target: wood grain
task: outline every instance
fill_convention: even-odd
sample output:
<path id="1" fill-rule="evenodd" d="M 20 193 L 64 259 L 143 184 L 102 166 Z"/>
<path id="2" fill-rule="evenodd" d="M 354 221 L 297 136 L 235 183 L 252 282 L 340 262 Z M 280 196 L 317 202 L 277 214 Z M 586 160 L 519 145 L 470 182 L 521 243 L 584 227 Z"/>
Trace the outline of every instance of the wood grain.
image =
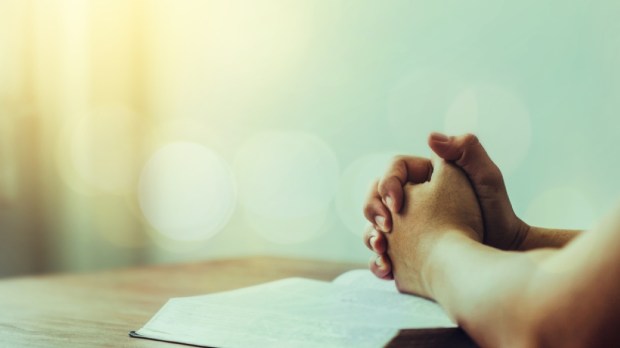
<path id="1" fill-rule="evenodd" d="M 243 259 L 221 260 L 190 264 L 159 266 L 76 275 L 57 275 L 19 278 L 0 281 L 0 347 L 164 347 L 181 346 L 168 343 L 128 338 L 128 331 L 139 329 L 169 298 L 203 294 L 234 289 L 283 278 L 297 276 L 325 280 L 331 280 L 347 270 L 364 267 L 364 265 L 308 260 L 300 260 L 266 257 Z M 451 336 L 443 332 L 427 332 L 425 336 L 416 335 L 417 330 L 405 330 L 389 346 L 410 346 L 412 339 L 431 341 Z M 468 336 L 461 334 L 460 341 L 466 342 Z"/>

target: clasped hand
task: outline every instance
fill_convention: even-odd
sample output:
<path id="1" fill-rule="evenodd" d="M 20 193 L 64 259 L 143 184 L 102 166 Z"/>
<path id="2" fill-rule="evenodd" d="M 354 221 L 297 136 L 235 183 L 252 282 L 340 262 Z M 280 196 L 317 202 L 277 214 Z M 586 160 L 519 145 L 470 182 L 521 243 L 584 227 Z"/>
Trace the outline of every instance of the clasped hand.
<path id="1" fill-rule="evenodd" d="M 378 255 L 371 259 L 370 268 L 379 278 L 395 280 L 400 291 L 433 298 L 427 286 L 425 274 L 431 256 L 438 242 L 447 234 L 460 234 L 500 249 L 517 249 L 525 237 L 528 227 L 514 213 L 507 194 L 501 172 L 491 160 L 475 136 L 469 134 L 456 137 L 448 137 L 434 132 L 429 139 L 429 145 L 438 157 L 432 160 L 416 157 L 399 157 L 393 162 L 385 176 L 374 185 L 364 208 L 364 214 L 373 226 L 364 235 L 365 244 Z"/>

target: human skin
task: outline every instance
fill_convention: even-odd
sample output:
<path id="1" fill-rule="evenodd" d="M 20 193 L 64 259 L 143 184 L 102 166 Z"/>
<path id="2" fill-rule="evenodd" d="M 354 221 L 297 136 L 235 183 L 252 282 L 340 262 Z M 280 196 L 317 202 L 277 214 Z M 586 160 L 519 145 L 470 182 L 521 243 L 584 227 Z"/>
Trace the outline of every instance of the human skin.
<path id="1" fill-rule="evenodd" d="M 466 177 L 459 168 L 441 159 L 433 159 L 434 170 L 429 181 L 414 185 L 409 184 L 405 186 L 404 193 L 407 198 L 404 202 L 401 214 L 396 214 L 393 218 L 394 230 L 387 237 L 389 247 L 387 253 L 392 261 L 392 267 L 398 289 L 403 292 L 413 293 L 421 296 L 432 297 L 428 285 L 421 276 L 425 273 L 426 262 L 435 244 L 447 233 L 459 233 L 468 238 L 478 242 L 483 240 L 483 222 L 476 197 Z"/>
<path id="2" fill-rule="evenodd" d="M 392 261 L 393 273 L 399 291 L 435 299 L 459 326 L 464 329 L 481 347 L 605 347 L 620 340 L 620 332 L 617 328 L 620 320 L 620 209 L 616 209 L 610 217 L 597 227 L 575 238 L 563 248 L 546 248 L 520 252 L 499 250 L 480 243 L 482 222 L 472 195 L 464 189 L 458 171 L 446 174 L 447 170 L 440 167 L 441 173 L 433 175 L 429 183 L 406 186 L 404 192 L 404 207 L 402 212 L 394 217 L 392 233 L 388 235 L 388 253 Z"/>
<path id="3" fill-rule="evenodd" d="M 502 174 L 475 136 L 471 134 L 449 137 L 439 133 L 432 133 L 427 142 L 436 155 L 460 167 L 466 174 L 475 192 L 481 208 L 485 230 L 484 243 L 493 247 L 505 250 L 528 250 L 547 247 L 561 247 L 577 235 L 579 231 L 558 229 L 548 229 L 528 225 L 515 214 L 509 199 Z M 385 175 L 373 185 L 364 208 L 364 213 L 371 225 L 364 234 L 364 243 L 378 255 L 371 258 L 370 269 L 380 278 L 391 279 L 391 262 L 385 252 L 387 247 L 384 232 L 390 233 L 392 225 L 392 214 L 400 212 L 403 202 L 403 186 L 409 183 L 419 183 L 428 181 L 433 169 L 430 159 L 410 156 L 399 156 L 394 159 Z"/>
<path id="4" fill-rule="evenodd" d="M 454 320 L 482 347 L 524 347 L 548 346 L 575 347 L 607 346 L 620 340 L 617 324 L 620 320 L 620 209 L 616 209 L 605 221 L 587 233 L 578 234 L 572 231 L 531 229 L 519 246 L 528 251 L 506 251 L 480 243 L 481 236 L 490 233 L 486 229 L 481 233 L 475 222 L 471 193 L 463 189 L 463 176 L 459 179 L 458 175 L 438 175 L 435 168 L 421 185 L 405 185 L 401 197 L 403 204 L 394 216 L 389 234 L 384 234 L 381 253 L 394 275 L 399 290 L 428 297 L 440 303 Z"/>

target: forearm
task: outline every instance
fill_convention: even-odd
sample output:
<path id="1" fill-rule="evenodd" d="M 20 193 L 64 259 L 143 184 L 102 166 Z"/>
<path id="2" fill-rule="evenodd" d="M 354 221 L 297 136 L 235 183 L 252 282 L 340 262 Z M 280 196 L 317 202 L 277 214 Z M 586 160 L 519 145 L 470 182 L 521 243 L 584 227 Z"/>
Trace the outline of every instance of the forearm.
<path id="1" fill-rule="evenodd" d="M 432 298 L 439 302 L 457 322 L 482 346 L 561 346 L 565 347 L 598 346 L 603 343 L 620 340 L 617 326 L 620 320 L 620 244 L 620 210 L 592 231 L 582 233 L 563 249 L 540 249 L 523 252 L 506 252 L 485 246 L 457 233 L 448 234 L 436 243 L 423 270 L 423 277 Z"/>
<path id="2" fill-rule="evenodd" d="M 561 248 L 581 233 L 583 231 L 577 230 L 553 229 L 531 226 L 530 226 L 525 238 L 517 250 L 524 251 L 542 248 Z"/>
<path id="3" fill-rule="evenodd" d="M 501 346 L 528 345 L 532 338 L 532 331 L 525 320 L 527 316 L 519 312 L 524 310 L 522 292 L 534 275 L 536 267 L 534 260 L 544 259 L 556 251 L 548 250 L 541 250 L 526 253 L 501 251 L 478 243 L 458 233 L 450 233 L 443 236 L 432 251 L 423 273 L 428 291 L 434 299 L 442 305 L 454 320 L 480 344 L 484 346 Z"/>

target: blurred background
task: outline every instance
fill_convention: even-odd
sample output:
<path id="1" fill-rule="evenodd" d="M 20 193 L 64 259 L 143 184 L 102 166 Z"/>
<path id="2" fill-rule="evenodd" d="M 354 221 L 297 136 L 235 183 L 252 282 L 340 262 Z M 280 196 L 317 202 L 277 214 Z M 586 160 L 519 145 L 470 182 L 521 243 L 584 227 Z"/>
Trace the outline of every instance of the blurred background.
<path id="1" fill-rule="evenodd" d="M 363 262 L 371 255 L 360 242 L 364 223 L 360 208 L 371 181 L 382 173 L 394 154 L 430 155 L 425 142 L 430 131 L 476 132 L 502 170 L 517 214 L 533 225 L 587 229 L 610 208 L 620 193 L 617 134 L 620 129 L 620 1 L 456 1 L 417 0 L 399 1 L 254 1 L 0 0 L 0 276 L 50 272 L 85 271 L 146 264 L 256 255 L 272 255 Z"/>

